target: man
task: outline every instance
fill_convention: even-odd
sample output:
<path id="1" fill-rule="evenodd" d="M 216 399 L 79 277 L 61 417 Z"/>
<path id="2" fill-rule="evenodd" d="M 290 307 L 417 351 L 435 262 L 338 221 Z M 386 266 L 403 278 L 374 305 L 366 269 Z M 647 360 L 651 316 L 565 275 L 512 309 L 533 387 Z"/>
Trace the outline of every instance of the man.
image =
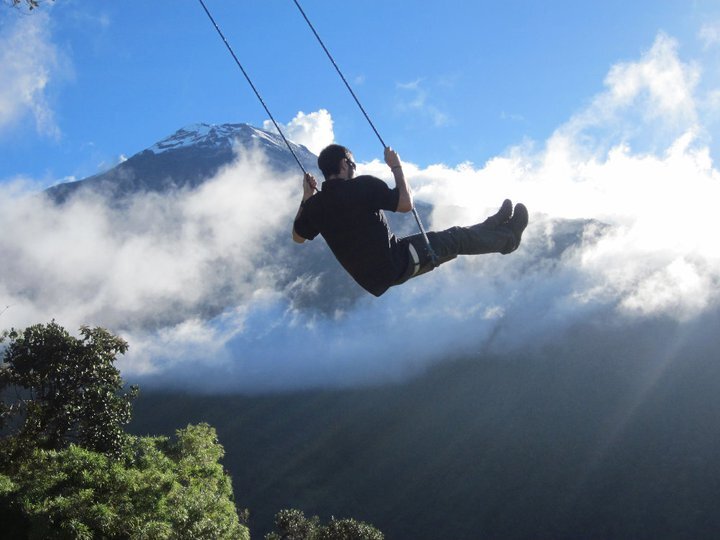
<path id="1" fill-rule="evenodd" d="M 510 253 L 519 247 L 522 234 L 528 222 L 528 212 L 523 204 L 516 204 L 514 214 L 510 200 L 504 201 L 498 213 L 488 218 L 484 222 L 468 227 L 453 227 L 444 231 L 426 233 L 437 260 L 433 261 L 422 233 L 399 239 L 389 229 L 384 210 L 404 213 L 413 210 L 413 196 L 404 176 L 399 155 L 389 147 L 385 149 L 384 158 L 395 179 L 395 188 L 391 189 L 380 179 L 367 175 L 354 177 L 356 166 L 351 152 L 345 147 L 333 144 L 325 148 L 318 157 L 318 165 L 325 178 L 320 192 L 314 194 L 318 181 L 308 172 L 303 179 L 303 198 L 293 225 L 293 239 L 300 244 L 321 234 L 340 263 L 359 285 L 375 296 L 380 296 L 391 286 L 398 285 L 462 254 Z"/>

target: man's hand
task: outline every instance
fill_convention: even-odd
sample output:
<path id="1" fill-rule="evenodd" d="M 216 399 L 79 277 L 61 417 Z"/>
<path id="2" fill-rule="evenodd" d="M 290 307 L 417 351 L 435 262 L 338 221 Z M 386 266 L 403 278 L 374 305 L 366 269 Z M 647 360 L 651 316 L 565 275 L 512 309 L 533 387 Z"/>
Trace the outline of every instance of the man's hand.
<path id="1" fill-rule="evenodd" d="M 392 169 L 402 166 L 399 155 L 390 147 L 386 147 L 384 153 L 384 158 L 387 165 Z"/>
<path id="2" fill-rule="evenodd" d="M 317 181 L 311 173 L 305 173 L 303 180 L 303 201 L 304 201 L 311 197 L 317 189 Z"/>

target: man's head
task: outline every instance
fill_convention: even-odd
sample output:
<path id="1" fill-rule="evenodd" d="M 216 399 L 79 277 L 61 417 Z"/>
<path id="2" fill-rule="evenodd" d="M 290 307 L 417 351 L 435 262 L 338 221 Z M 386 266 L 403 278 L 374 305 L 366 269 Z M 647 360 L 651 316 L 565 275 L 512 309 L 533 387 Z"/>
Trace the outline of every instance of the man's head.
<path id="1" fill-rule="evenodd" d="M 318 159 L 318 166 L 326 179 L 335 176 L 339 176 L 345 179 L 352 179 L 356 167 L 351 151 L 342 145 L 333 144 L 328 146 L 320 152 Z"/>

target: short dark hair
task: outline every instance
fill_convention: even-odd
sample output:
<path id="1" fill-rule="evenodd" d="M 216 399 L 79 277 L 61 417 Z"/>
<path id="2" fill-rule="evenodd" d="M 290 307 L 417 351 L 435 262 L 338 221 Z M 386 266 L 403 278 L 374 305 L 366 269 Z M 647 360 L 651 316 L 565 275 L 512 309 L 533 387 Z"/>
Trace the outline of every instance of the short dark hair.
<path id="1" fill-rule="evenodd" d="M 343 159 L 347 157 L 350 152 L 346 147 L 336 144 L 331 144 L 321 151 L 318 157 L 318 166 L 326 179 L 334 174 L 338 174 L 340 171 L 340 165 Z"/>

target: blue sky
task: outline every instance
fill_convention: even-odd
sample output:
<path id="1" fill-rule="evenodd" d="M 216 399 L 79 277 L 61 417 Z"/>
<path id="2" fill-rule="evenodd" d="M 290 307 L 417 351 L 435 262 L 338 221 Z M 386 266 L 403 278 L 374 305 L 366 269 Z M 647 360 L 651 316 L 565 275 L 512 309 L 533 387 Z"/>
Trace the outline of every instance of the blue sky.
<path id="1" fill-rule="evenodd" d="M 718 83 L 718 48 L 707 47 L 720 17 L 718 2 L 678 0 L 624 2 L 620 0 L 592 1 L 414 2 L 403 0 L 330 3 L 316 0 L 301 3 L 355 89 L 386 142 L 396 148 L 403 158 L 423 166 L 434 163 L 457 164 L 466 160 L 479 164 L 526 140 L 542 141 L 603 88 L 603 81 L 612 64 L 637 57 L 650 48 L 660 31 L 679 41 L 679 54 L 689 60 L 714 60 L 713 68 L 703 72 L 703 85 Z M 24 176 L 42 185 L 95 174 L 190 123 L 247 122 L 261 127 L 266 115 L 195 0 L 149 2 L 133 0 L 123 2 L 59 0 L 29 14 L 3 6 L 0 12 L 0 37 L 5 76 L 17 79 L 26 71 L 42 77 L 25 100 L 22 85 L 6 91 L 0 111 L 0 182 Z M 335 138 L 354 149 L 359 160 L 369 160 L 381 154 L 379 144 L 290 0 L 212 1 L 206 2 L 278 121 L 288 123 L 297 113 L 327 109 L 333 117 Z M 18 37 L 31 25 L 40 29 L 32 42 Z"/>

